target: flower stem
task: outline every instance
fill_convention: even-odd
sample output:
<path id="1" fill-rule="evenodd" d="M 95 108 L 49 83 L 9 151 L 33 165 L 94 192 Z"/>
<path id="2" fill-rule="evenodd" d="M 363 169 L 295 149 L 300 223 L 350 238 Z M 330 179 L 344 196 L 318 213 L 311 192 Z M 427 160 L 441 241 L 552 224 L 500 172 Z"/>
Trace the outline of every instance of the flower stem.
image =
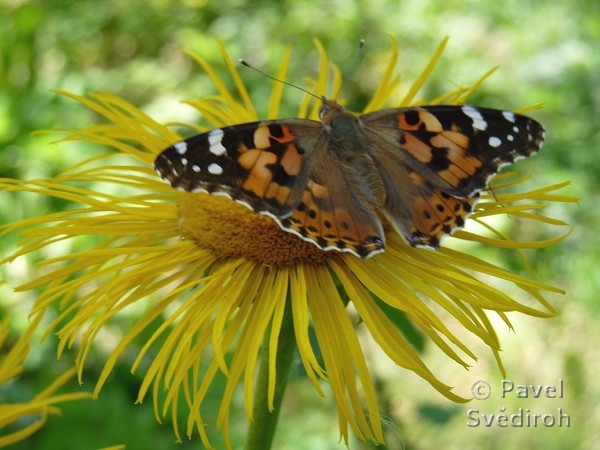
<path id="1" fill-rule="evenodd" d="M 276 383 L 273 404 L 273 410 L 269 411 L 268 402 L 269 359 L 270 355 L 269 334 L 265 335 L 261 357 L 259 372 L 255 390 L 253 409 L 253 420 L 250 424 L 246 442 L 245 450 L 270 450 L 275 432 L 283 398 L 296 348 L 296 343 L 290 301 L 288 297 L 278 340 L 276 359 Z"/>

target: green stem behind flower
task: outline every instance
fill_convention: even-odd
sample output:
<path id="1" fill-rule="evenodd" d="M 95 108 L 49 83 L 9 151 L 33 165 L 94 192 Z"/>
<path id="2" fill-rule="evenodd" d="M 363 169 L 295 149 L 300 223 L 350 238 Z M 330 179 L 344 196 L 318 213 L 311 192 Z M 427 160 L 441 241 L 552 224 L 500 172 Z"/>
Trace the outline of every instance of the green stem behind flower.
<path id="1" fill-rule="evenodd" d="M 245 450 L 270 450 L 275 432 L 283 398 L 296 348 L 296 343 L 290 302 L 288 298 L 282 322 L 278 342 L 276 358 L 276 383 L 273 404 L 273 411 L 269 412 L 268 403 L 269 357 L 270 353 L 269 342 L 269 333 L 265 335 L 261 357 L 260 368 L 255 390 L 253 410 L 253 420 L 250 424 L 245 446 Z"/>

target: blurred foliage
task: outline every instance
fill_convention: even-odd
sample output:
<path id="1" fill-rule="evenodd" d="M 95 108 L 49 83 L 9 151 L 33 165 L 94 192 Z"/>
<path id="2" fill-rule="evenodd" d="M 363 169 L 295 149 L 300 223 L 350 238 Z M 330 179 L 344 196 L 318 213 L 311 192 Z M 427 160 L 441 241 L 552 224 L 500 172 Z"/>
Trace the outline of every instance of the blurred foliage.
<path id="1" fill-rule="evenodd" d="M 0 176 L 26 179 L 54 175 L 72 163 L 103 149 L 77 144 L 49 145 L 51 137 L 31 135 L 36 129 L 81 128 L 97 120 L 87 109 L 50 91 L 59 88 L 81 94 L 91 91 L 109 91 L 130 101 L 159 120 L 200 120 L 191 108 L 178 103 L 183 99 L 212 93 L 207 77 L 181 50 L 198 52 L 224 74 L 214 37 L 221 37 L 234 60 L 240 57 L 273 74 L 286 45 L 293 44 L 292 65 L 288 80 L 302 86 L 305 77 L 316 73 L 317 56 L 312 39 L 319 39 L 342 70 L 349 70 L 360 38 L 367 40 L 358 66 L 348 73 L 342 93 L 356 111 L 363 106 L 376 85 L 390 48 L 388 33 L 397 37 L 401 52 L 399 68 L 407 84 L 419 73 L 444 35 L 452 37 L 443 59 L 419 97 L 431 99 L 458 84 L 470 84 L 494 65 L 502 66 L 470 100 L 474 104 L 511 109 L 543 102 L 543 109 L 531 113 L 546 125 L 549 139 L 541 154 L 518 165 L 535 173 L 535 186 L 571 179 L 574 183 L 566 192 L 582 197 L 581 207 L 554 205 L 548 213 L 574 224 L 576 230 L 563 244 L 528 255 L 535 277 L 562 287 L 569 295 L 552 299 L 563 315 L 552 321 L 517 320 L 517 337 L 501 335 L 509 377 L 537 384 L 564 377 L 570 390 L 563 407 L 574 415 L 571 429 L 473 429 L 466 427 L 466 407 L 443 404 L 427 386 L 396 368 L 375 367 L 387 409 L 401 420 L 390 427 L 390 440 L 407 449 L 447 448 L 584 448 L 599 440 L 595 399 L 600 398 L 595 323 L 599 317 L 600 209 L 600 52 L 600 3 L 581 0 L 434 1 L 426 0 L 385 1 L 381 0 L 294 1 L 187 0 L 107 1 L 79 0 L 2 0 L 0 7 Z M 51 418 L 47 427 L 19 448 L 93 448 L 124 442 L 131 448 L 167 448 L 174 440 L 170 426 L 156 424 L 150 404 L 133 406 L 138 380 L 128 373 L 131 361 L 126 358 L 97 402 L 63 406 L 64 416 Z M 312 449 L 339 448 L 331 398 L 323 402 L 301 378 L 290 386 L 278 436 L 279 448 Z M 34 352 L 27 375 L 11 388 L 15 396 L 38 390 L 58 365 L 48 344 Z M 64 207 L 60 202 L 44 198 L 2 195 L 1 222 L 7 222 Z M 15 296 L 10 288 L 28 279 L 34 269 L 28 263 L 1 269 L 8 285 L 0 286 L 0 310 L 25 310 L 34 292 Z M 272 82 L 253 71 L 241 72 L 260 113 L 266 113 L 265 98 Z M 476 379 L 445 376 L 454 372 L 430 355 L 434 371 L 457 386 L 460 395 L 468 395 L 469 383 Z M 500 376 L 485 356 L 473 371 L 494 380 Z M 301 93 L 287 90 L 284 99 L 286 115 L 292 115 Z M 525 270 L 521 262 L 507 255 L 489 254 L 517 272 Z M 84 378 L 90 386 L 103 363 L 99 348 L 98 367 L 91 366 Z M 240 442 L 245 432 L 241 409 L 234 442 Z M 4 238 L 0 252 L 9 252 L 15 238 Z M 514 400 L 508 407 L 530 407 Z M 514 229 L 531 235 L 542 231 Z M 199 448 L 188 442 L 178 448 Z M 363 444 L 353 443 L 351 448 L 366 448 Z M 492 413 L 501 405 L 487 406 Z"/>

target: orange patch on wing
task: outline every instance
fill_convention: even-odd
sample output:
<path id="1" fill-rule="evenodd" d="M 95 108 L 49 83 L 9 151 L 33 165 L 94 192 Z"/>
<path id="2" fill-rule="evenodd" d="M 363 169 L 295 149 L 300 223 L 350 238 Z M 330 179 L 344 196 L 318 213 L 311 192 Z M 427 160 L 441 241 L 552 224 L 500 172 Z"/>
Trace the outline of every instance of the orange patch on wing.
<path id="1" fill-rule="evenodd" d="M 328 196 L 328 192 L 327 188 L 310 180 L 309 180 L 307 184 L 307 186 L 310 191 L 314 197 L 319 198 L 324 198 Z"/>
<path id="2" fill-rule="evenodd" d="M 431 243 L 438 245 L 441 238 L 458 228 L 462 228 L 476 198 L 461 199 L 449 196 L 443 196 L 441 189 L 433 189 L 428 196 L 417 198 L 413 205 L 413 224 L 414 230 L 424 235 L 419 242 L 424 245 L 431 245 Z"/>
<path id="3" fill-rule="evenodd" d="M 405 133 L 404 137 L 405 139 L 404 146 L 408 153 L 409 153 L 415 158 L 419 161 L 423 163 L 427 163 L 431 161 L 431 147 L 420 140 L 413 135 L 409 133 Z"/>
<path id="4" fill-rule="evenodd" d="M 445 170 L 438 173 L 439 177 L 447 182 L 454 187 L 458 187 L 462 179 L 466 178 L 465 173 L 460 170 L 457 166 L 451 165 Z"/>
<path id="5" fill-rule="evenodd" d="M 422 197 L 415 200 L 413 207 L 415 214 L 413 221 L 416 230 L 426 235 L 436 235 L 441 224 L 436 213 L 428 201 Z"/>
<path id="6" fill-rule="evenodd" d="M 460 168 L 462 172 L 471 175 L 475 173 L 477 169 L 481 167 L 483 163 L 479 159 L 472 156 L 466 155 L 461 157 L 453 155 L 449 156 L 450 161 L 456 166 Z"/>
<path id="7" fill-rule="evenodd" d="M 463 157 L 465 154 L 465 150 L 447 137 L 443 134 L 437 134 L 431 138 L 430 143 L 435 147 L 447 149 L 448 153 L 448 158 L 452 160 L 452 157 L 459 158 Z"/>
<path id="8" fill-rule="evenodd" d="M 238 159 L 238 163 L 246 170 L 252 170 L 258 159 L 263 151 L 255 149 L 250 149 L 252 150 L 247 150 L 241 153 Z"/>
<path id="9" fill-rule="evenodd" d="M 254 133 L 254 138 L 253 136 L 254 143 L 258 149 L 265 149 L 271 146 L 270 140 L 271 134 L 267 125 L 257 127 Z"/>
<path id="10" fill-rule="evenodd" d="M 400 129 L 405 130 L 417 130 L 419 125 L 420 125 L 420 121 L 416 124 L 409 124 L 406 120 L 406 115 L 404 114 L 400 114 L 397 116 L 399 127 Z"/>
<path id="11" fill-rule="evenodd" d="M 476 157 L 468 153 L 468 138 L 461 133 L 455 132 L 446 132 L 433 137 L 432 136 L 431 142 L 434 146 L 447 149 L 447 155 L 446 155 L 450 162 L 454 164 L 467 174 L 472 175 L 479 168 L 483 165 L 482 161 Z"/>
<path id="12" fill-rule="evenodd" d="M 286 204 L 291 194 L 291 190 L 290 188 L 285 186 L 277 185 L 278 189 L 274 197 L 277 201 L 279 204 L 284 205 Z"/>
<path id="13" fill-rule="evenodd" d="M 466 179 L 473 175 L 482 164 L 480 160 L 472 156 L 466 155 L 462 157 L 458 157 L 456 156 L 449 158 L 452 164 L 445 170 L 438 173 L 439 176 L 448 182 L 453 186 L 458 186 L 461 181 Z"/>
<path id="14" fill-rule="evenodd" d="M 291 192 L 291 189 L 285 186 L 283 186 L 274 182 L 271 182 L 268 187 L 264 194 L 264 198 L 269 199 L 275 199 L 279 204 L 283 205 L 286 203 L 289 196 Z"/>
<path id="15" fill-rule="evenodd" d="M 351 246 L 355 247 L 363 243 L 369 237 L 376 235 L 376 232 L 362 223 L 353 221 L 346 211 L 340 209 L 336 209 L 335 213 L 339 228 L 340 239 L 345 242 L 347 246 Z M 349 224 L 349 228 L 344 227 L 345 224 Z"/>
<path id="16" fill-rule="evenodd" d="M 467 149 L 469 146 L 469 137 L 462 133 L 457 131 L 451 131 L 449 130 L 441 132 L 442 137 L 443 136 L 455 144 L 463 149 Z"/>
<path id="17" fill-rule="evenodd" d="M 426 181 L 425 177 L 424 177 L 418 173 L 413 171 L 409 172 L 409 177 L 418 184 L 424 184 Z"/>
<path id="18" fill-rule="evenodd" d="M 292 142 L 296 139 L 292 133 L 289 128 L 285 126 L 281 126 L 281 131 L 282 129 L 283 135 L 280 137 L 276 137 L 271 135 L 271 138 L 281 143 L 285 143 Z"/>
<path id="19" fill-rule="evenodd" d="M 400 114 L 397 116 L 398 122 L 400 129 L 405 130 L 409 130 L 418 131 L 424 126 L 427 131 L 434 132 L 442 132 L 443 128 L 441 124 L 435 115 L 425 110 L 416 108 L 415 110 L 418 114 L 418 121 L 414 124 L 406 122 L 407 114 L 405 113 Z"/>
<path id="20" fill-rule="evenodd" d="M 299 174 L 302 166 L 302 157 L 299 153 L 297 147 L 293 144 L 289 144 L 286 149 L 280 162 L 281 166 L 285 169 L 285 172 L 289 175 L 295 176 Z"/>
<path id="21" fill-rule="evenodd" d="M 259 125 L 256 129 L 253 136 L 255 145 L 259 149 L 268 149 L 271 145 L 271 139 L 281 143 L 285 143 L 294 141 L 295 139 L 288 127 L 280 127 L 283 132 L 283 136 L 274 136 L 271 132 L 269 125 Z"/>
<path id="22" fill-rule="evenodd" d="M 277 193 L 279 186 L 277 183 L 271 183 L 273 182 L 269 183 L 265 191 L 264 192 L 264 198 L 274 198 Z"/>
<path id="23" fill-rule="evenodd" d="M 248 150 L 241 155 L 238 161 L 242 166 L 249 170 L 248 178 L 243 183 L 242 188 L 246 190 L 254 193 L 258 196 L 263 197 L 271 182 L 272 178 L 272 172 L 267 166 L 275 163 L 277 158 L 273 153 L 259 150 Z M 259 152 L 258 157 L 253 153 Z M 252 160 L 253 164 L 249 164 Z"/>
<path id="24" fill-rule="evenodd" d="M 443 128 L 437 117 L 433 114 L 425 110 L 419 110 L 419 117 L 424 124 L 426 129 L 431 132 L 442 132 Z"/>

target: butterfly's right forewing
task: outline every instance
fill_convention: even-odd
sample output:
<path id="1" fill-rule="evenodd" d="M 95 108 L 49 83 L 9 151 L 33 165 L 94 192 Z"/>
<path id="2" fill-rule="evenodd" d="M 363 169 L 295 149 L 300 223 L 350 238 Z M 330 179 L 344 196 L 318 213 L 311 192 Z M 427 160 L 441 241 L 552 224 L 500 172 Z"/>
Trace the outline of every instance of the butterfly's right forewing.
<path id="1" fill-rule="evenodd" d="M 384 110 L 361 116 L 367 130 L 379 143 L 371 147 L 376 153 L 391 151 L 414 171 L 425 177 L 429 183 L 456 197 L 467 198 L 485 188 L 491 176 L 495 175 L 502 167 L 520 158 L 528 157 L 540 150 L 546 132 L 540 123 L 530 118 L 513 112 L 467 106 L 441 105 Z"/>
<path id="2" fill-rule="evenodd" d="M 384 182 L 386 193 L 384 211 L 398 230 L 411 245 L 437 248 L 443 237 L 464 226 L 467 217 L 473 210 L 480 191 L 485 189 L 491 176 L 495 175 L 501 167 L 518 159 L 535 153 L 540 149 L 544 136 L 544 128 L 533 119 L 511 112 L 465 106 L 427 106 L 420 107 L 384 110 L 361 116 L 370 144 L 369 149 Z"/>

